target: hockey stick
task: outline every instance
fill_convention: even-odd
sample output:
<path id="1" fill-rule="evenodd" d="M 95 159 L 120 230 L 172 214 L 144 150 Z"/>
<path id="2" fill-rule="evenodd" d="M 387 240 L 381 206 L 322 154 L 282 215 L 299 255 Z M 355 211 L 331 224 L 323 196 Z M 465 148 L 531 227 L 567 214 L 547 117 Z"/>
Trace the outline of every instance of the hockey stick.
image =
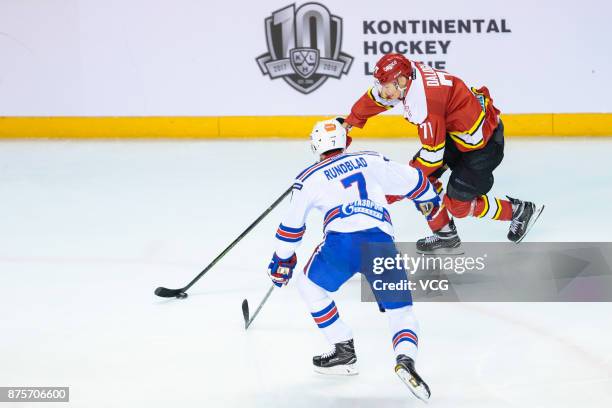
<path id="1" fill-rule="evenodd" d="M 292 191 L 293 186 L 289 188 L 279 197 L 251 224 L 227 247 L 186 286 L 179 289 L 170 289 L 163 287 L 158 287 L 154 292 L 156 296 L 167 298 L 175 297 L 181 299 L 188 297 L 186 291 L 192 286 L 207 272 L 222 258 L 241 240 L 264 218 Z"/>
<path id="2" fill-rule="evenodd" d="M 275 287 L 273 283 L 269 289 L 257 308 L 254 313 L 252 317 L 249 318 L 249 309 L 248 300 L 244 299 L 242 303 L 242 310 L 245 323 L 245 330 L 247 330 L 258 314 L 263 306 L 266 302 Z"/>

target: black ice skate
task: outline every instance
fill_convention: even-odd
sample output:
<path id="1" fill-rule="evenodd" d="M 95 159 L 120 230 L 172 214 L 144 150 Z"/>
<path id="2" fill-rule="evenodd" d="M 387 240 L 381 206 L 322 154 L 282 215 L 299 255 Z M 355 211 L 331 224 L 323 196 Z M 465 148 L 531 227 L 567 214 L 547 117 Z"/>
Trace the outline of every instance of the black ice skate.
<path id="1" fill-rule="evenodd" d="M 515 209 L 513 211 L 512 219 L 507 237 L 511 242 L 520 243 L 524 238 L 535 222 L 536 222 L 544 208 L 544 206 L 537 208 L 534 203 L 515 199 L 508 196 L 507 197 Z"/>
<path id="2" fill-rule="evenodd" d="M 406 355 L 401 354 L 396 357 L 397 363 L 395 367 L 395 371 L 398 376 L 408 387 L 413 394 L 419 399 L 425 402 L 427 402 L 431 395 L 430 390 L 428 386 L 417 373 L 414 367 L 414 360 Z"/>
<path id="3" fill-rule="evenodd" d="M 314 370 L 319 373 L 323 374 L 342 375 L 354 375 L 358 374 L 356 363 L 356 357 L 353 340 L 351 339 L 346 341 L 335 344 L 330 352 L 318 356 L 314 356 L 313 359 Z"/>
<path id="4" fill-rule="evenodd" d="M 463 254 L 463 250 L 461 247 L 461 241 L 459 237 L 453 220 L 451 220 L 448 225 L 451 230 L 445 232 L 441 230 L 437 231 L 431 236 L 418 240 L 416 244 L 416 252 L 420 254 L 431 255 L 445 254 L 454 255 L 458 255 Z"/>

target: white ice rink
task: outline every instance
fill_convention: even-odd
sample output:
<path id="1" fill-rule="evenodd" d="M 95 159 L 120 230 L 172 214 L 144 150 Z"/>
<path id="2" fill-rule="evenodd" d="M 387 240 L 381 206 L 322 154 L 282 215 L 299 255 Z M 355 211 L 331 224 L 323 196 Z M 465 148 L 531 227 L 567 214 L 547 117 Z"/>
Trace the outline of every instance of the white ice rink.
<path id="1" fill-rule="evenodd" d="M 188 282 L 277 197 L 312 158 L 304 142 L 3 142 L 0 150 L 0 386 L 71 386 L 71 403 L 52 405 L 85 408 L 134 407 L 420 407 L 393 373 L 394 361 L 386 319 L 374 305 L 359 302 L 359 281 L 350 281 L 335 296 L 341 315 L 354 329 L 361 374 L 350 378 L 325 378 L 312 372 L 311 356 L 328 348 L 293 286 L 275 291 L 251 329 L 245 333 L 239 304 L 245 296 L 255 305 L 270 285 L 266 272 L 282 207 L 275 211 L 191 290 L 188 300 L 164 300 L 152 295 L 156 286 L 179 287 Z M 612 304 L 510 303 L 423 303 L 415 305 L 421 328 L 418 368 L 433 390 L 430 407 L 475 408 L 512 407 L 588 408 L 612 407 Z M 548 205 L 528 241 L 611 241 L 608 206 L 612 197 L 610 163 L 612 140 L 587 138 L 532 140 L 507 139 L 505 160 L 496 172 L 495 194 L 510 194 Z M 412 241 L 428 233 L 427 227 L 411 205 L 400 203 L 391 208 L 398 240 Z M 463 241 L 505 240 L 506 223 L 471 219 L 457 221 Z M 417 149 L 417 140 L 402 141 L 356 141 L 351 149 L 379 150 L 395 160 L 407 161 Z M 320 218 L 313 216 L 298 256 L 301 267 L 321 235 Z M 14 407 L 45 405 L 19 403 Z"/>

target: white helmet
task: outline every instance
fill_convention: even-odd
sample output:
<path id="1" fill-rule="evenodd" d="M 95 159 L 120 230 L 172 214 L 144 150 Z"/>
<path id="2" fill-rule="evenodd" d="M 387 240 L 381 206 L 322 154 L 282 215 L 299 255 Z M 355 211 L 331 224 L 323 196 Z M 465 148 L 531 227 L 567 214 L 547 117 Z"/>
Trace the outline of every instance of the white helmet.
<path id="1" fill-rule="evenodd" d="M 311 147 L 314 154 L 319 155 L 335 149 L 345 149 L 347 140 L 346 133 L 346 129 L 342 126 L 341 122 L 336 119 L 328 119 L 330 120 L 321 121 L 316 123 L 311 133 Z"/>

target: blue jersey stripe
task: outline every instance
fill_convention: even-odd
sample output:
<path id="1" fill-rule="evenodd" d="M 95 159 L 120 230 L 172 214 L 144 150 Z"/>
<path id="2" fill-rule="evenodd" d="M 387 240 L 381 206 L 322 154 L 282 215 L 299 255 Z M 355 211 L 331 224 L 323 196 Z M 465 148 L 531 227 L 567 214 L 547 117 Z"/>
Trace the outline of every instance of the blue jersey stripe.
<path id="1" fill-rule="evenodd" d="M 416 185 L 413 190 L 406 194 L 406 197 L 410 197 L 413 194 L 420 188 L 423 181 L 423 174 L 421 170 L 420 169 L 416 169 L 418 173 L 419 177 L 418 181 Z"/>
<path id="2" fill-rule="evenodd" d="M 416 337 L 418 337 L 416 333 L 413 331 L 409 329 L 403 329 L 398 332 L 393 336 L 393 340 L 394 340 L 400 335 L 404 333 L 409 333 L 415 336 Z"/>
<path id="3" fill-rule="evenodd" d="M 394 347 L 395 348 L 401 343 L 405 341 L 409 342 L 418 347 L 418 344 L 412 338 L 408 337 L 404 337 L 397 342 Z"/>
<path id="4" fill-rule="evenodd" d="M 333 300 L 328 306 L 321 310 L 317 312 L 310 314 L 314 317 L 319 317 L 324 315 L 334 308 L 335 307 L 335 303 Z"/>
<path id="5" fill-rule="evenodd" d="M 329 326 L 335 322 L 339 318 L 339 314 L 337 312 L 336 314 L 328 320 L 326 322 L 318 324 L 319 329 L 320 328 L 324 328 Z"/>
<path id="6" fill-rule="evenodd" d="M 306 228 L 304 224 L 302 227 L 296 228 L 288 227 L 284 225 L 281 223 L 278 228 L 284 231 L 292 233 L 298 233 L 304 231 L 305 231 Z"/>
<path id="7" fill-rule="evenodd" d="M 275 236 L 278 239 L 285 242 L 294 243 L 298 242 L 302 240 L 302 237 L 290 238 L 284 237 L 277 233 Z"/>

